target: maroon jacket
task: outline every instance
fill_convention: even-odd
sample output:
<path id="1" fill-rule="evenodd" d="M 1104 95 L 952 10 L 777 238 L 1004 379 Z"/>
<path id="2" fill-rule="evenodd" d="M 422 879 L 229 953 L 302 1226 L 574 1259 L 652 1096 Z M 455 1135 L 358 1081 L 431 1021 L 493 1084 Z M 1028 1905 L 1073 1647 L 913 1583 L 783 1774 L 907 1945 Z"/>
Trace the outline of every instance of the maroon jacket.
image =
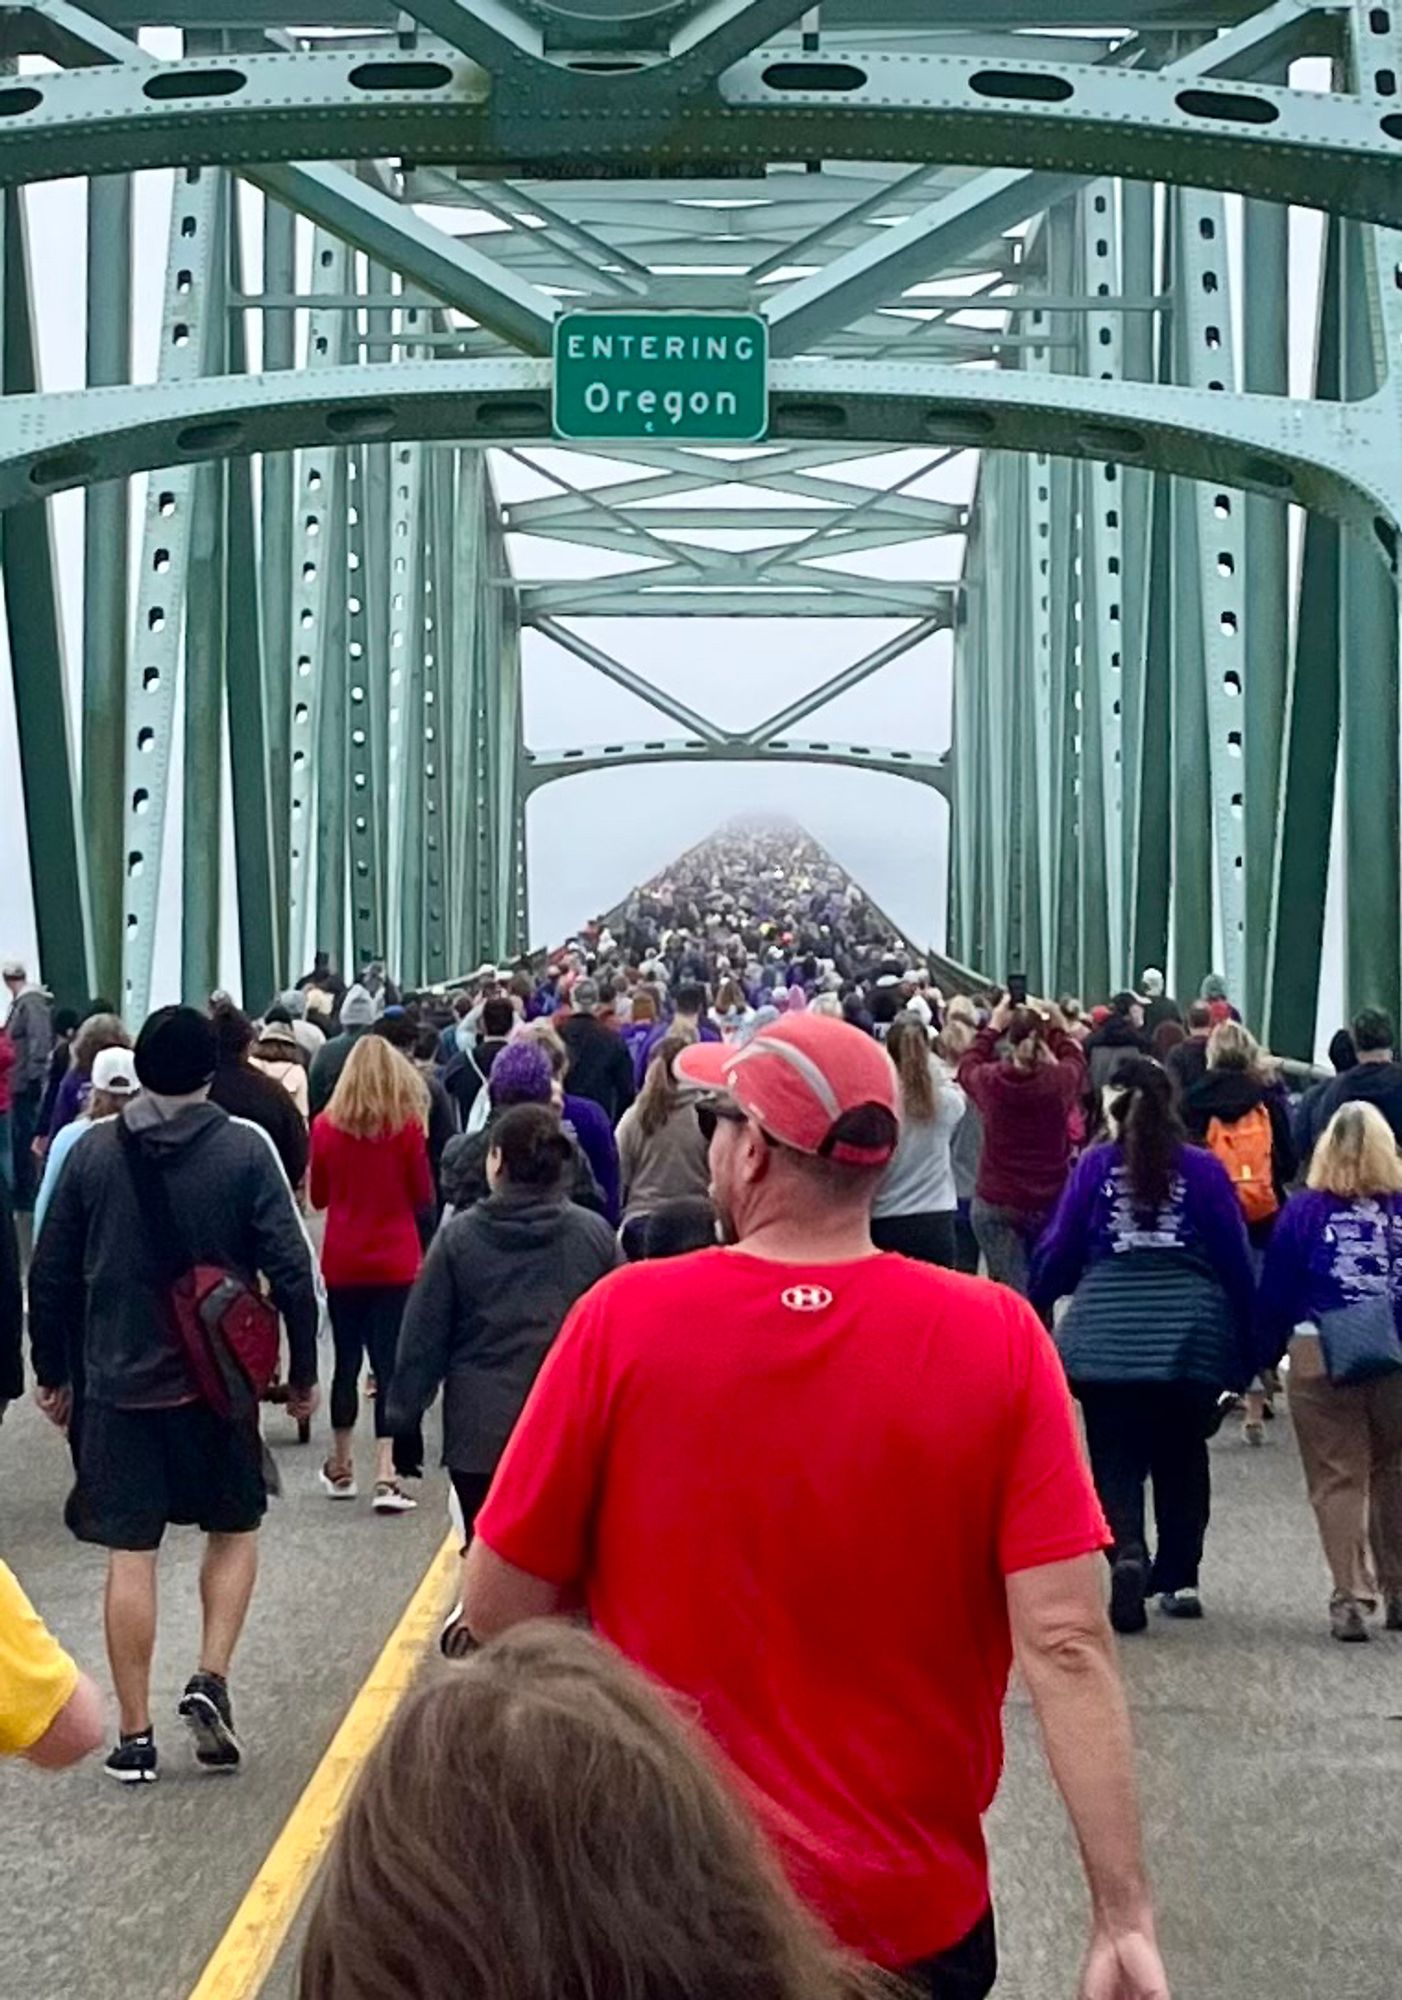
<path id="1" fill-rule="evenodd" d="M 1030 1213 L 1054 1208 L 1066 1183 L 1070 1162 L 1069 1114 L 1086 1085 L 1086 1065 L 1078 1044 L 1067 1034 L 1050 1028 L 1045 1039 L 1056 1060 L 1027 1069 L 998 1058 L 999 1032 L 987 1027 L 980 1031 L 959 1067 L 958 1082 L 977 1107 L 983 1122 L 983 1145 L 976 1185 L 976 1197 L 992 1205 Z"/>

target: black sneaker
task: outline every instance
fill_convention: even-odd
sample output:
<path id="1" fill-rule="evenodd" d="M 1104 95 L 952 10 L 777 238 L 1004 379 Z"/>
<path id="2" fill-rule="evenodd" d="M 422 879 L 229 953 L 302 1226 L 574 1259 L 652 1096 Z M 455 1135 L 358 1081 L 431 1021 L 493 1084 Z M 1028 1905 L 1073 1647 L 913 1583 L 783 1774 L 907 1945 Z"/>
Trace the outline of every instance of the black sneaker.
<path id="1" fill-rule="evenodd" d="M 1110 1620 L 1113 1630 L 1122 1635 L 1141 1632 L 1146 1629 L 1148 1621 L 1145 1605 L 1148 1580 L 1146 1565 L 1136 1557 L 1127 1557 L 1115 1563 L 1112 1570 Z"/>
<path id="2" fill-rule="evenodd" d="M 119 1783 L 130 1785 L 156 1782 L 159 1776 L 157 1751 L 152 1732 L 149 1728 L 142 1732 L 120 1736 L 117 1744 L 108 1755 L 103 1767 L 107 1774 Z"/>
<path id="3" fill-rule="evenodd" d="M 242 1751 L 233 1727 L 231 1704 L 226 1684 L 220 1677 L 205 1671 L 192 1676 L 178 1707 L 178 1713 L 187 1724 L 194 1742 L 196 1759 L 201 1768 L 213 1771 L 234 1771 L 240 1766 Z"/>

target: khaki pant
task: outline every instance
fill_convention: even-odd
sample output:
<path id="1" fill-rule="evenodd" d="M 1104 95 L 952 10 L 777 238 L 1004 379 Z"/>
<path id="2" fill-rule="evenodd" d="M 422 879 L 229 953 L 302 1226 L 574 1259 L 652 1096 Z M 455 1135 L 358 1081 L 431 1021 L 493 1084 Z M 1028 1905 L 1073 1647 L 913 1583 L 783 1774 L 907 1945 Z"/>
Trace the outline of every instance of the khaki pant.
<path id="1" fill-rule="evenodd" d="M 1337 1388 L 1327 1379 L 1318 1338 L 1296 1337 L 1290 1345 L 1289 1401 L 1307 1486 L 1336 1593 L 1367 1602 L 1379 1594 L 1402 1595 L 1402 1373 L 1369 1384 Z"/>

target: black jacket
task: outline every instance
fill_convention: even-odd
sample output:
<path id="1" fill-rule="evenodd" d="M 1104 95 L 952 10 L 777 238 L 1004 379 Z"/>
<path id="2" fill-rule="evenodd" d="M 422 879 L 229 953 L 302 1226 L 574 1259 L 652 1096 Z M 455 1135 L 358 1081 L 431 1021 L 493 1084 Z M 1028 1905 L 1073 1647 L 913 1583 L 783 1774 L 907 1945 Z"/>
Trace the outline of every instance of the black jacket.
<path id="1" fill-rule="evenodd" d="M 24 1378 L 22 1351 L 23 1301 L 19 1254 L 8 1182 L 0 1175 L 0 1406 L 23 1396 Z"/>
<path id="2" fill-rule="evenodd" d="M 30 1338 L 35 1372 L 42 1386 L 58 1388 L 80 1373 L 88 1400 L 128 1407 L 159 1405 L 192 1394 L 193 1386 L 174 1334 L 167 1330 L 158 1269 L 115 1119 L 98 1122 L 67 1159 L 38 1239 L 29 1275 Z M 190 1106 L 165 1120 L 148 1100 L 137 1100 L 120 1115 L 167 1177 L 171 1206 L 189 1261 L 223 1266 L 252 1283 L 263 1273 L 288 1328 L 291 1385 L 301 1389 L 315 1383 L 320 1291 L 315 1259 L 289 1188 L 264 1134 L 210 1104 Z"/>
<path id="3" fill-rule="evenodd" d="M 1169 1051 L 1164 1065 L 1175 1084 L 1181 1097 L 1206 1074 L 1207 1036 L 1191 1036 Z"/>
<path id="4" fill-rule="evenodd" d="M 440 1187 L 442 1201 L 456 1212 L 463 1212 L 490 1197 L 490 1189 L 487 1177 L 487 1161 L 491 1146 L 491 1123 L 475 1133 L 460 1135 L 449 1142 L 443 1157 Z M 573 1149 L 573 1169 L 566 1181 L 568 1196 L 575 1204 L 603 1216 L 607 1211 L 607 1201 L 589 1161 L 572 1130 L 565 1128 Z"/>
<path id="5" fill-rule="evenodd" d="M 1112 1015 L 1086 1039 L 1083 1048 L 1092 1088 L 1098 1090 L 1112 1081 L 1117 1069 L 1124 1058 L 1146 1053 L 1149 1046 L 1148 1039 L 1126 1016 Z"/>
<path id="6" fill-rule="evenodd" d="M 1309 1093 L 1309 1122 L 1300 1131 L 1302 1163 L 1306 1164 L 1315 1144 L 1337 1109 L 1346 1102 L 1369 1102 L 1382 1113 L 1402 1146 L 1402 1063 L 1391 1061 L 1385 1063 L 1363 1062 L 1327 1083 L 1317 1095 Z"/>
<path id="7" fill-rule="evenodd" d="M 1272 1138 L 1272 1178 L 1278 1202 L 1283 1205 L 1298 1164 L 1286 1097 L 1278 1086 L 1263 1083 L 1240 1069 L 1206 1069 L 1201 1078 L 1183 1094 L 1182 1111 L 1189 1136 L 1195 1144 L 1205 1144 L 1208 1126 L 1215 1117 L 1228 1126 L 1263 1104 L 1270 1118 Z M 1252 1242 L 1259 1244 L 1270 1231 L 1271 1222 L 1251 1226 Z"/>
<path id="8" fill-rule="evenodd" d="M 392 1432 L 400 1435 L 417 1424 L 444 1382 L 443 1463 L 456 1472 L 491 1475 L 546 1355 L 572 1305 L 620 1261 L 615 1238 L 605 1221 L 558 1196 L 542 1199 L 536 1190 L 508 1190 L 449 1220 L 438 1233 L 405 1310 L 386 1416 Z"/>
<path id="9" fill-rule="evenodd" d="M 210 1100 L 232 1116 L 260 1126 L 270 1136 L 291 1186 L 296 1188 L 306 1175 L 309 1147 L 308 1128 L 285 1085 L 240 1058 L 219 1065 L 210 1088 Z"/>
<path id="10" fill-rule="evenodd" d="M 560 1031 L 570 1053 L 571 1065 L 567 1076 L 570 1093 L 597 1102 L 615 1126 L 636 1095 L 632 1061 L 622 1038 L 589 1014 L 576 1014 L 566 1021 Z"/>

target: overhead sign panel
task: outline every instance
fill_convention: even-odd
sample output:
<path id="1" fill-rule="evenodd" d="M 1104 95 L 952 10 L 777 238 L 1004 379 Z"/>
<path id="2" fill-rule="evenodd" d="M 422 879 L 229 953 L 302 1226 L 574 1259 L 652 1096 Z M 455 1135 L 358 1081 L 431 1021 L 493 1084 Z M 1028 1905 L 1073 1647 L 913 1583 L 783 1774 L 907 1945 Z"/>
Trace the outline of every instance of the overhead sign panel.
<path id="1" fill-rule="evenodd" d="M 747 313 L 617 312 L 571 312 L 557 320 L 554 332 L 553 417 L 556 434 L 569 440 L 659 440 L 747 443 L 764 438 L 768 414 L 768 328 L 762 316 Z"/>

